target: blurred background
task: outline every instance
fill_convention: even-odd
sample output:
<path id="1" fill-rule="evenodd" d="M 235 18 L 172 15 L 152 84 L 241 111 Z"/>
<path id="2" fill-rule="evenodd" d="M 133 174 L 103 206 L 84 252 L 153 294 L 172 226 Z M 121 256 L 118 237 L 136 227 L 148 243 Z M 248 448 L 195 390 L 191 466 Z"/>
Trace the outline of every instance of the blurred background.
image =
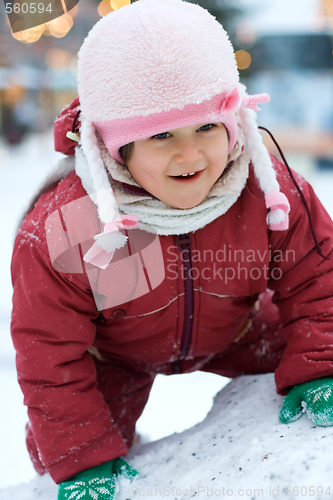
<path id="1" fill-rule="evenodd" d="M 76 70 L 77 52 L 92 26 L 103 16 L 127 4 L 131 0 L 81 0 L 74 8 L 62 16 L 46 24 L 18 33 L 11 32 L 4 5 L 0 4 L 0 207 L 1 211 L 0 308 L 0 450 L 0 488 L 27 481 L 35 475 L 25 448 L 24 427 L 27 419 L 21 392 L 16 381 L 15 356 L 9 333 L 12 288 L 10 278 L 10 263 L 13 240 L 22 213 L 47 174 L 63 156 L 53 150 L 53 121 L 60 111 L 76 97 Z M 192 0 L 209 10 L 226 28 L 236 51 L 236 56 L 242 82 L 246 84 L 249 93 L 268 92 L 272 102 L 262 105 L 258 117 L 259 124 L 270 129 L 280 144 L 291 166 L 309 180 L 328 212 L 333 216 L 333 68 L 332 60 L 333 14 L 333 0 Z M 138 430 L 144 440 L 154 440 L 192 426 L 203 419 L 211 407 L 213 396 L 229 381 L 218 376 L 196 372 L 190 375 L 166 377 L 158 376 L 146 409 L 138 424 Z M 276 152 L 271 140 L 264 134 L 265 143 L 272 152 Z"/>

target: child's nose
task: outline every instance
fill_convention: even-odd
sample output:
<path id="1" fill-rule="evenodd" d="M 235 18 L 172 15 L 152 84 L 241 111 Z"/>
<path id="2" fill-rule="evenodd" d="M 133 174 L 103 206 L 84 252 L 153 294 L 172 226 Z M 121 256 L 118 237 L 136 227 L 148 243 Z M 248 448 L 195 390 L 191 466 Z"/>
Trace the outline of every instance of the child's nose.
<path id="1" fill-rule="evenodd" d="M 199 143 L 193 138 L 188 138 L 180 140 L 177 146 L 177 151 L 175 159 L 178 163 L 193 163 L 203 157 L 203 152 L 201 147 Z"/>

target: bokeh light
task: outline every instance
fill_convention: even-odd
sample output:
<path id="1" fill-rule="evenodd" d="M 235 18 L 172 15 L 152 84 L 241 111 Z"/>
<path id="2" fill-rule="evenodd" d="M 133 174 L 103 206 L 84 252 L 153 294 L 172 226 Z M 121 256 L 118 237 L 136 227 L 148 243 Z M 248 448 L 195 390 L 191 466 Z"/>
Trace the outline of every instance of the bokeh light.
<path id="1" fill-rule="evenodd" d="M 13 81 L 9 81 L 11 82 L 8 82 L 8 86 L 4 89 L 3 94 L 3 102 L 7 105 L 11 107 L 15 106 L 15 105 L 23 100 L 26 94 L 26 90 L 19 84 Z"/>
<path id="2" fill-rule="evenodd" d="M 328 15 L 333 16 L 333 4 L 332 0 L 322 0 L 322 5 L 323 7 L 326 11 Z"/>
<path id="3" fill-rule="evenodd" d="M 131 4 L 131 0 L 111 0 L 111 8 L 114 10 L 118 10 L 123 7 Z"/>
<path id="4" fill-rule="evenodd" d="M 315 32 L 320 32 L 324 31 L 328 29 L 333 30 L 333 0 L 318 0 L 318 13 L 316 17 L 311 21 L 310 25 L 310 29 Z"/>
<path id="5" fill-rule="evenodd" d="M 21 22 L 23 31 L 19 31 L 15 33 L 12 32 L 12 36 L 17 40 L 23 43 L 31 43 L 35 42 L 40 39 L 41 35 L 49 36 L 53 36 L 57 38 L 60 38 L 65 36 L 73 26 L 73 17 L 77 16 L 78 10 L 78 4 L 69 12 L 53 20 L 33 28 L 24 29 L 24 21 L 17 21 L 12 28 L 19 29 L 21 27 L 16 25 Z M 8 16 L 6 20 L 9 27 L 10 27 Z"/>
<path id="6" fill-rule="evenodd" d="M 248 45 L 252 45 L 256 40 L 257 36 L 257 32 L 255 26 L 250 21 L 244 20 L 245 21 L 240 21 L 237 25 L 236 30 L 236 34 L 237 38 L 240 42 Z"/>
<path id="7" fill-rule="evenodd" d="M 40 25 L 40 26 L 35 27 L 22 31 L 14 33 L 12 33 L 12 36 L 17 40 L 23 43 L 31 43 L 35 42 L 40 39 L 44 31 L 44 25 Z"/>
<path id="8" fill-rule="evenodd" d="M 48 66 L 52 68 L 56 68 L 57 69 L 67 67 L 71 64 L 72 58 L 72 54 L 69 52 L 63 49 L 57 48 L 51 48 L 46 52 L 45 57 L 45 61 Z"/>
<path id="9" fill-rule="evenodd" d="M 248 51 L 243 50 L 239 50 L 235 52 L 235 55 L 238 69 L 241 70 L 247 69 L 250 65 L 252 61 L 251 56 Z"/>
<path id="10" fill-rule="evenodd" d="M 48 28 L 51 35 L 57 38 L 60 38 L 65 36 L 72 27 L 73 25 L 73 19 L 69 14 L 65 14 L 48 23 Z"/>
<path id="11" fill-rule="evenodd" d="M 106 16 L 108 14 L 114 10 L 111 6 L 111 4 L 110 0 L 102 0 L 99 5 L 98 8 L 98 14 L 102 17 Z"/>

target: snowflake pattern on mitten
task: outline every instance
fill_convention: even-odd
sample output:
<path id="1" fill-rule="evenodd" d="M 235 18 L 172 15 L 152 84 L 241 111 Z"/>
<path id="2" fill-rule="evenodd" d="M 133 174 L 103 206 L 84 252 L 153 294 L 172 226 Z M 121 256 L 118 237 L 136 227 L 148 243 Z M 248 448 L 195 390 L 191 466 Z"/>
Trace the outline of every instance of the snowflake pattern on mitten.
<path id="1" fill-rule="evenodd" d="M 63 487 L 63 498 L 70 500 L 78 500 L 84 497 L 87 499 L 97 500 L 108 499 L 112 498 L 114 493 L 115 487 L 114 478 L 94 478 L 87 481 L 80 480 L 68 485 Z"/>
<path id="2" fill-rule="evenodd" d="M 77 474 L 70 479 L 59 484 L 58 500 L 79 500 L 83 498 L 86 500 L 113 500 L 116 488 L 115 483 L 116 478 L 122 475 L 131 480 L 140 474 L 134 469 L 122 458 L 118 457 L 100 465 Z"/>

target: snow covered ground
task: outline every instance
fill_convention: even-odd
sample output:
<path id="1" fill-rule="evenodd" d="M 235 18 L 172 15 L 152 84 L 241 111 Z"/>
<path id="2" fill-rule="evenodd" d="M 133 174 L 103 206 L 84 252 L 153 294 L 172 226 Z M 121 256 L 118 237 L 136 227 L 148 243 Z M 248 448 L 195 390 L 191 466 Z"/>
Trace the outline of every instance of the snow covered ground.
<path id="1" fill-rule="evenodd" d="M 315 427 L 306 415 L 289 425 L 280 424 L 278 415 L 283 397 L 276 395 L 273 374 L 239 377 L 226 386 L 216 397 L 213 408 L 204 421 L 188 430 L 151 443 L 134 445 L 127 459 L 141 474 L 131 482 L 122 477 L 117 484 L 117 500 L 164 498 L 183 500 L 192 497 L 205 499 L 210 498 L 284 499 L 333 499 L 333 464 L 332 460 L 333 428 Z M 31 482 L 0 491 L 0 500 L 35 500 L 39 498 L 57 500 L 57 487 L 48 476 L 34 478 Z"/>
<path id="2" fill-rule="evenodd" d="M 193 486 L 197 497 L 222 496 L 214 492 L 225 486 L 225 496 L 242 496 L 238 489 L 248 490 L 263 487 L 265 495 L 251 493 L 247 498 L 273 498 L 275 489 L 281 489 L 277 498 L 295 498 L 281 493 L 284 486 L 304 486 L 298 498 L 333 498 L 333 472 L 330 468 L 333 430 L 312 427 L 306 416 L 289 427 L 280 425 L 277 417 L 282 398 L 276 396 L 272 375 L 257 377 L 243 377 L 229 384 L 218 397 L 212 411 L 204 422 L 187 431 L 156 442 L 148 443 L 191 427 L 204 419 L 212 404 L 212 398 L 229 381 L 215 375 L 197 372 L 189 375 L 167 377 L 159 376 L 153 388 L 149 402 L 138 424 L 138 429 L 144 442 L 132 449 L 130 457 L 131 463 L 141 471 L 141 478 L 136 481 L 137 490 L 131 490 L 133 484 L 121 490 L 119 500 L 127 498 L 151 498 L 150 488 L 173 487 L 182 491 L 181 495 L 168 493 L 167 498 L 187 498 L 183 491 Z M 48 477 L 34 479 L 27 486 L 6 487 L 26 482 L 35 477 L 24 443 L 24 427 L 27 419 L 22 396 L 16 380 L 13 349 L 9 333 L 11 301 L 11 289 L 9 268 L 12 244 L 19 217 L 39 183 L 62 155 L 53 152 L 52 131 L 47 131 L 44 135 L 30 137 L 19 147 L 9 149 L 0 140 L 0 170 L 1 248 L 0 271 L 1 280 L 0 295 L 0 397 L 1 405 L 0 424 L 1 428 L 0 481 L 0 500 L 34 500 L 38 498 L 56 498 L 56 488 Z M 291 167 L 301 172 L 311 183 L 329 213 L 333 217 L 333 172 L 317 172 L 309 158 L 289 158 Z M 320 496 L 320 487 L 328 487 L 331 479 L 331 493 Z M 214 491 L 210 495 L 203 489 L 209 486 Z M 316 489 L 313 496 L 309 489 L 313 484 Z"/>

